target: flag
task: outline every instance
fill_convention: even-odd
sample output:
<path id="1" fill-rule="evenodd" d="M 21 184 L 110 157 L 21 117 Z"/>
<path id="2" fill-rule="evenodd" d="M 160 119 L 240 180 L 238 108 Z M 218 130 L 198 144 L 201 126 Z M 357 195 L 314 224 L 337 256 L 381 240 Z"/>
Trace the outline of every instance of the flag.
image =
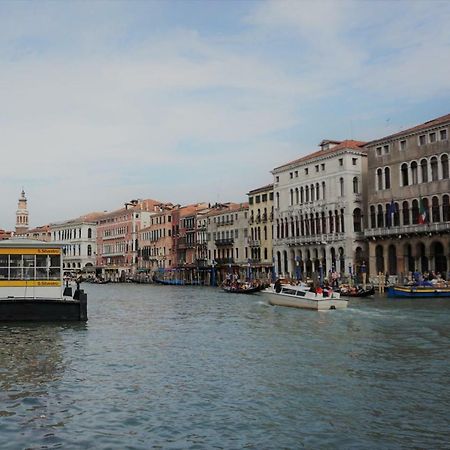
<path id="1" fill-rule="evenodd" d="M 423 199 L 420 196 L 419 205 L 419 224 L 423 224 L 427 223 L 428 218 L 427 217 L 427 212 L 424 205 Z"/>
<path id="2" fill-rule="evenodd" d="M 390 227 L 393 225 L 393 217 L 395 213 L 395 205 L 393 199 L 392 199 L 388 209 L 387 226 Z"/>

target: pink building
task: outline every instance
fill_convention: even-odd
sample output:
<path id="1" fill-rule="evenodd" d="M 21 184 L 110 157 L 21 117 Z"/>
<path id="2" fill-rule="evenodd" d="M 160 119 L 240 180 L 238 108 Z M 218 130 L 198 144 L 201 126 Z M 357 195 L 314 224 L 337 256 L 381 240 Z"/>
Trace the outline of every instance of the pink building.
<path id="1" fill-rule="evenodd" d="M 133 200 L 125 204 L 124 208 L 108 213 L 101 217 L 97 223 L 97 274 L 108 280 L 119 281 L 124 281 L 127 277 L 131 277 L 136 272 L 138 263 L 138 236 L 141 229 L 149 226 L 151 218 L 155 213 L 155 207 L 162 202 L 150 199 L 144 200 Z"/>

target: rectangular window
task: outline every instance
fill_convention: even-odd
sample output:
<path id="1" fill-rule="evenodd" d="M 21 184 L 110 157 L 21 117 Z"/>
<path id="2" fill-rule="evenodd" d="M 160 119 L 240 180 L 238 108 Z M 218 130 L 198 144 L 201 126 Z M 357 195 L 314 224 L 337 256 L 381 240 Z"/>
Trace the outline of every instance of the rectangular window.
<path id="1" fill-rule="evenodd" d="M 267 202 L 267 194 L 262 194 L 262 200 L 263 202 Z"/>
<path id="2" fill-rule="evenodd" d="M 316 172 L 319 172 L 319 165 L 316 165 L 315 168 Z"/>
<path id="3" fill-rule="evenodd" d="M 291 171 L 290 173 L 290 177 L 292 180 L 293 176 L 293 174 Z"/>
<path id="4" fill-rule="evenodd" d="M 405 150 L 406 148 L 406 140 L 402 140 L 401 142 L 400 140 L 400 150 Z"/>
<path id="5" fill-rule="evenodd" d="M 253 205 L 253 197 L 249 197 L 249 205 Z"/>
<path id="6" fill-rule="evenodd" d="M 436 142 L 437 139 L 436 134 L 435 132 L 431 133 L 429 135 L 429 142 L 431 143 Z"/>
<path id="7" fill-rule="evenodd" d="M 325 169 L 325 165 L 323 162 L 321 165 L 321 170 L 324 171 Z"/>
<path id="8" fill-rule="evenodd" d="M 276 182 L 279 182 L 279 176 L 276 176 Z"/>
<path id="9" fill-rule="evenodd" d="M 255 199 L 256 203 L 260 203 L 260 197 L 258 194 Z"/>
<path id="10" fill-rule="evenodd" d="M 305 175 L 308 175 L 308 168 L 303 169 L 305 170 Z"/>
<path id="11" fill-rule="evenodd" d="M 269 200 L 272 200 L 273 202 L 274 196 L 273 192 L 270 192 L 269 195 Z"/>
<path id="12" fill-rule="evenodd" d="M 298 171 L 295 171 L 295 177 L 298 177 Z"/>
<path id="13" fill-rule="evenodd" d="M 447 140 L 447 131 L 445 128 L 444 130 L 440 130 L 440 140 Z"/>
<path id="14" fill-rule="evenodd" d="M 357 165 L 357 158 L 352 158 L 352 165 Z"/>
<path id="15" fill-rule="evenodd" d="M 383 148 L 384 154 L 388 154 L 389 152 L 389 145 L 384 145 Z"/>
<path id="16" fill-rule="evenodd" d="M 382 154 L 382 147 L 377 147 L 376 150 L 376 154 L 377 156 L 381 156 Z"/>
<path id="17" fill-rule="evenodd" d="M 340 158 L 339 161 L 339 166 L 343 166 L 343 158 Z"/>
<path id="18" fill-rule="evenodd" d="M 420 135 L 419 138 L 419 145 L 425 145 L 426 143 L 426 135 Z"/>

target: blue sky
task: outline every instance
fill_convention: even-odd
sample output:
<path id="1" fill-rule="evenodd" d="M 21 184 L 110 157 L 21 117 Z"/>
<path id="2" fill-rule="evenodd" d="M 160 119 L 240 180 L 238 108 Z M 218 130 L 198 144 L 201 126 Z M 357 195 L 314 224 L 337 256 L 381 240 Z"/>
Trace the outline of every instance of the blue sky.
<path id="1" fill-rule="evenodd" d="M 0 228 L 13 229 L 18 196 L 23 185 L 29 199 L 30 221 L 32 227 L 90 212 L 115 209 L 131 198 L 152 198 L 183 204 L 199 201 L 245 201 L 247 191 L 272 182 L 270 169 L 315 150 L 322 138 L 371 140 L 450 112 L 450 2 L 432 1 L 387 2 L 311 1 L 171 1 L 19 2 L 0 1 L 0 133 L 1 163 Z"/>

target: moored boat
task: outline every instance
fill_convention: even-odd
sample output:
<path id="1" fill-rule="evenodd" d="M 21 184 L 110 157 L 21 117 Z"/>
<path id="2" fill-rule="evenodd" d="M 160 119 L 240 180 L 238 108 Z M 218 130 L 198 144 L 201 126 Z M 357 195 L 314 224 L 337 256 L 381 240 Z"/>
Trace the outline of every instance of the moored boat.
<path id="1" fill-rule="evenodd" d="M 430 285 L 432 286 L 406 286 L 396 285 L 388 288 L 388 297 L 393 298 L 441 298 L 450 297 L 450 286 L 441 287 Z"/>
<path id="2" fill-rule="evenodd" d="M 79 289 L 79 284 L 72 297 L 72 288 L 66 286 L 63 290 L 63 254 L 61 245 L 26 239 L 14 239 L 0 242 L 0 321 L 87 321 L 87 295 Z"/>
<path id="3" fill-rule="evenodd" d="M 324 290 L 320 289 L 315 292 L 308 290 L 303 286 L 280 284 L 275 283 L 275 285 L 260 291 L 268 300 L 269 304 L 274 305 L 310 309 L 319 311 L 346 308 L 349 301 L 341 299 L 339 293 L 334 292 L 331 290 Z"/>

